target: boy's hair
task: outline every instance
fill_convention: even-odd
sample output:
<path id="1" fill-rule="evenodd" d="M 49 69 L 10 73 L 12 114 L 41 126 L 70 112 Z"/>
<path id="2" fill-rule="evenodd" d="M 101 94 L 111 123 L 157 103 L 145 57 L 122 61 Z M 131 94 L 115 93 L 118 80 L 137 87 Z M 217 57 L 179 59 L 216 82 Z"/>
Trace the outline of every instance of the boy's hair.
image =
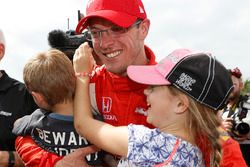
<path id="1" fill-rule="evenodd" d="M 29 91 L 34 91 L 40 93 L 44 96 L 46 101 L 50 106 L 54 106 L 55 104 L 62 103 L 68 100 L 73 100 L 75 88 L 75 76 L 71 61 L 67 57 L 64 53 L 56 49 L 52 49 L 38 54 L 35 57 L 28 61 L 24 68 L 23 73 L 23 78 L 26 85 Z"/>

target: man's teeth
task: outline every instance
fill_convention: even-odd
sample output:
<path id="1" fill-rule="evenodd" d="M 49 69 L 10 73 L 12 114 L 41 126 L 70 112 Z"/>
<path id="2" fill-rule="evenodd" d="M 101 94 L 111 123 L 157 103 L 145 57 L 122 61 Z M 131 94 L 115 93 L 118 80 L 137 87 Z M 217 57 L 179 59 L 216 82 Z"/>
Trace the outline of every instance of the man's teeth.
<path id="1" fill-rule="evenodd" d="M 108 54 L 105 55 L 109 58 L 111 58 L 115 57 L 121 53 L 121 51 L 118 51 Z"/>

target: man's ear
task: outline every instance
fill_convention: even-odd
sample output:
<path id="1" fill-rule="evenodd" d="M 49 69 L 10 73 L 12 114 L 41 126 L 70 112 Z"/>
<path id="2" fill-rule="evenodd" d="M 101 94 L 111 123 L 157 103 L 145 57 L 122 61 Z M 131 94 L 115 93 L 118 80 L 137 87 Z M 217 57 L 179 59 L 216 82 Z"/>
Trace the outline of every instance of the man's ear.
<path id="1" fill-rule="evenodd" d="M 150 25 L 150 20 L 148 19 L 144 19 L 141 23 L 140 25 L 141 31 L 140 31 L 142 35 L 143 39 L 145 39 L 148 33 Z"/>
<path id="2" fill-rule="evenodd" d="M 185 110 L 186 112 L 189 106 L 189 100 L 187 96 L 183 94 L 181 95 L 179 95 L 179 100 L 177 106 L 178 109 L 176 111 L 177 114 L 180 114 L 185 112 Z"/>

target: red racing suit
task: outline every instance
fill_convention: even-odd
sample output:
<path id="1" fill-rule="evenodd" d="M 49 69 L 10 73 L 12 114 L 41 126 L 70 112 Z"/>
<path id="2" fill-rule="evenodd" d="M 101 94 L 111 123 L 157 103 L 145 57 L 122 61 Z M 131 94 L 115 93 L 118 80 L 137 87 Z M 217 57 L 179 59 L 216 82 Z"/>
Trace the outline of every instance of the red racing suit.
<path id="1" fill-rule="evenodd" d="M 219 128 L 219 129 L 221 136 L 220 140 L 222 149 L 222 161 L 220 167 L 247 167 L 246 163 L 241 152 L 240 147 L 238 142 L 231 138 L 227 132 L 223 128 Z M 199 147 L 202 151 L 204 156 L 205 153 L 205 165 L 206 167 L 210 167 L 210 156 L 211 150 L 208 150 L 204 148 L 206 145 L 205 141 L 204 140 L 200 140 Z"/>
<path id="2" fill-rule="evenodd" d="M 146 98 L 143 92 L 147 85 L 143 85 L 135 82 L 126 77 L 119 76 L 109 72 L 103 67 L 96 70 L 97 75 L 92 78 L 90 85 L 90 92 L 92 108 L 98 113 L 100 113 L 103 117 L 105 122 L 115 126 L 119 126 L 128 125 L 129 123 L 146 125 L 150 127 L 150 125 L 146 123 L 146 116 L 145 114 L 147 109 Z M 148 65 L 152 65 L 156 64 L 155 57 L 153 53 L 149 48 L 145 47 L 146 54 L 149 60 Z"/>
<path id="3" fill-rule="evenodd" d="M 222 162 L 220 166 L 221 167 L 247 167 L 247 165 L 243 157 L 242 152 L 241 152 L 239 143 L 230 137 L 227 138 L 229 139 L 224 140 L 224 142 L 222 144 L 223 155 L 222 158 Z"/>

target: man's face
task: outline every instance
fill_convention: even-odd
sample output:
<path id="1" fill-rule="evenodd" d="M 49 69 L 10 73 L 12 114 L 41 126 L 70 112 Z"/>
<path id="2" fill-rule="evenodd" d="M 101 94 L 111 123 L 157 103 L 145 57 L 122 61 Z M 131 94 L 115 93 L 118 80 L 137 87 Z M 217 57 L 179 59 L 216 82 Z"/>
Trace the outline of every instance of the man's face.
<path id="1" fill-rule="evenodd" d="M 241 78 L 238 78 L 232 75 L 233 76 L 231 76 L 234 87 L 234 88 L 229 97 L 231 99 L 238 99 L 240 95 L 240 93 L 243 88 L 243 83 Z"/>
<path id="2" fill-rule="evenodd" d="M 92 37 L 93 47 L 97 55 L 100 59 L 102 63 L 106 66 L 107 70 L 111 72 L 116 74 L 126 76 L 126 70 L 129 65 L 136 64 L 138 63 L 138 60 L 141 55 L 144 54 L 144 38 L 139 31 L 141 31 L 140 24 L 137 24 L 127 29 L 123 29 L 117 26 L 106 20 L 99 18 L 92 18 L 89 25 L 89 29 L 92 34 L 96 34 L 96 36 L 93 40 L 93 35 Z"/>

